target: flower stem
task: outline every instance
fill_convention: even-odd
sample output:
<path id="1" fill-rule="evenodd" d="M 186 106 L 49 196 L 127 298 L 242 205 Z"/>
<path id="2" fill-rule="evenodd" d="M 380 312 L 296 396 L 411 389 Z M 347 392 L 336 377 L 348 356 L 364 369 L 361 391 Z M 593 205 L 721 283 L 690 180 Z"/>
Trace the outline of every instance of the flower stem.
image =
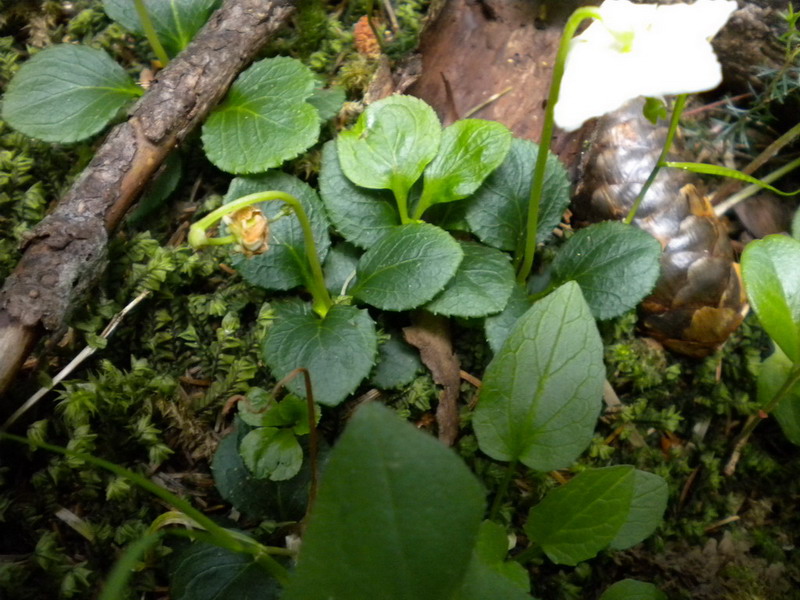
<path id="1" fill-rule="evenodd" d="M 134 0 L 134 4 L 138 15 L 141 22 L 144 33 L 154 53 L 161 64 L 162 68 L 166 66 L 169 62 L 169 58 L 158 36 L 143 0 Z"/>
<path id="2" fill-rule="evenodd" d="M 595 7 L 582 7 L 574 11 L 568 20 L 565 26 L 553 68 L 552 78 L 547 102 L 537 158 L 534 169 L 530 194 L 524 253 L 517 275 L 517 281 L 523 283 L 527 280 L 533 264 L 536 247 L 539 212 L 539 208 L 543 189 L 546 163 L 554 127 L 554 109 L 558 99 L 566 60 L 572 38 L 581 23 L 588 18 L 601 19 L 601 12 Z"/>
<path id="3" fill-rule="evenodd" d="M 664 165 L 674 139 L 682 112 L 689 94 L 681 94 L 676 99 L 671 118 L 665 142 L 661 152 L 650 174 L 641 189 L 629 212 L 624 221 L 627 224 L 631 224 L 644 197 L 654 181 L 660 170 Z"/>
<path id="4" fill-rule="evenodd" d="M 284 192 L 276 191 L 267 191 L 247 195 L 216 209 L 192 225 L 189 232 L 188 239 L 190 245 L 196 249 L 206 245 L 213 245 L 226 242 L 220 242 L 206 236 L 206 230 L 214 225 L 224 217 L 241 209 L 258 203 L 272 201 L 281 201 L 290 206 L 297 217 L 303 231 L 304 239 L 304 245 L 310 273 L 305 279 L 306 286 L 313 297 L 313 310 L 324 318 L 333 303 L 325 285 L 323 272 L 318 256 L 310 221 L 301 203 L 292 195 Z M 229 240 L 230 236 L 219 240 Z"/>

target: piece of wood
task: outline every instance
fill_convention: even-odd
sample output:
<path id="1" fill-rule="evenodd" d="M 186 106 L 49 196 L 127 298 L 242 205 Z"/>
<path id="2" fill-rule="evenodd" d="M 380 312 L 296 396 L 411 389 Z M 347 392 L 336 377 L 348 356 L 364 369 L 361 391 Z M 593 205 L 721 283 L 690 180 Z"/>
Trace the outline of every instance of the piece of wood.
<path id="1" fill-rule="evenodd" d="M 187 136 L 222 98 L 239 72 L 251 62 L 266 42 L 294 11 L 294 3 L 289 0 L 226 0 L 188 47 L 161 72 L 149 90 L 134 107 L 129 119 L 112 130 L 88 166 L 56 207 L 26 238 L 23 257 L 0 291 L 0 394 L 8 389 L 22 363 L 38 338 L 46 331 L 56 331 L 63 326 L 73 307 L 81 303 L 103 269 L 108 238 L 148 181 L 159 168 L 171 150 Z"/>

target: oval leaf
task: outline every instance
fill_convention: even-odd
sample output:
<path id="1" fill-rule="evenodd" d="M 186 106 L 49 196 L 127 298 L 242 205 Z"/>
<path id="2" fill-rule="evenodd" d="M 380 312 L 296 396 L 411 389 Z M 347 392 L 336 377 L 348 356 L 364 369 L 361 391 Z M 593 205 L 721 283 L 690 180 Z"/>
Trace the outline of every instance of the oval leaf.
<path id="1" fill-rule="evenodd" d="M 299 61 L 284 56 L 262 60 L 255 63 L 237 78 L 224 101 L 212 113 L 202 127 L 202 139 L 208 159 L 221 169 L 235 174 L 259 173 L 278 166 L 287 160 L 295 157 L 315 143 L 319 134 L 320 124 L 317 109 L 306 101 L 314 92 L 315 82 L 312 72 Z"/>
<path id="2" fill-rule="evenodd" d="M 347 241 L 362 248 L 368 248 L 374 244 L 400 222 L 391 192 L 383 190 L 372 190 L 357 186 L 344 175 L 340 165 L 335 141 L 330 141 L 324 145 L 319 179 L 320 193 L 333 226 Z"/>
<path id="3" fill-rule="evenodd" d="M 119 65 L 104 51 L 85 46 L 62 44 L 43 49 L 23 65 L 9 84 L 3 100 L 2 119 L 14 128 L 29 136 L 50 142 L 69 143 L 87 139 L 101 130 L 133 99 L 141 95 L 142 91 Z"/>
<path id="4" fill-rule="evenodd" d="M 533 469 L 547 471 L 567 467 L 589 445 L 600 410 L 605 371 L 602 359 L 603 349 L 597 328 L 577 284 L 569 282 L 535 304 L 517 321 L 501 350 L 490 363 L 485 373 L 479 401 L 473 417 L 473 424 L 481 450 L 493 458 L 505 461 L 520 460 Z"/>
<path id="5" fill-rule="evenodd" d="M 617 582 L 605 590 L 599 600 L 667 600 L 667 596 L 652 584 L 630 579 L 627 579 Z"/>
<path id="6" fill-rule="evenodd" d="M 498 250 L 475 243 L 461 242 L 461 247 L 464 257 L 455 275 L 448 283 L 444 290 L 424 307 L 430 312 L 447 316 L 470 317 L 480 317 L 500 312 L 507 303 L 515 284 L 514 271 L 508 256 Z"/>
<path id="7" fill-rule="evenodd" d="M 515 284 L 504 309 L 499 314 L 490 316 L 485 319 L 484 326 L 487 341 L 492 352 L 496 354 L 500 351 L 510 332 L 518 320 L 532 305 L 527 293 L 521 285 Z"/>
<path id="8" fill-rule="evenodd" d="M 486 180 L 473 196 L 466 201 L 466 219 L 471 229 L 482 242 L 502 250 L 518 252 L 524 245 L 533 167 L 540 147 L 531 141 L 514 138 L 510 150 L 504 161 Z M 546 242 L 552 235 L 552 231 L 559 223 L 570 201 L 570 183 L 565 168 L 555 155 L 548 153 L 537 230 L 537 242 Z"/>
<path id="9" fill-rule="evenodd" d="M 170 56 L 174 56 L 184 49 L 208 19 L 210 15 L 220 4 L 220 0 L 144 0 L 144 4 L 159 39 Z M 133 0 L 103 0 L 103 7 L 108 16 L 129 31 L 143 35 L 144 31 L 136 9 Z"/>
<path id="10" fill-rule="evenodd" d="M 277 481 L 282 481 L 290 479 L 298 473 L 303 461 L 303 453 L 297 438 L 291 430 L 268 427 L 259 427 L 249 432 L 242 440 L 240 446 L 240 452 L 245 463 L 250 471 L 256 478 Z"/>
<path id="11" fill-rule="evenodd" d="M 800 362 L 800 241 L 780 235 L 772 235 L 760 240 L 754 241 L 747 245 L 742 256 L 742 274 L 749 301 L 765 330 L 794 364 Z"/>
<path id="12" fill-rule="evenodd" d="M 275 579 L 271 578 L 265 569 L 248 554 L 238 553 L 201 542 L 196 542 L 185 547 L 173 561 L 170 577 L 170 597 L 176 600 L 236 600 L 244 598 L 257 598 L 261 600 L 276 600 L 280 599 L 281 586 Z"/>
<path id="13" fill-rule="evenodd" d="M 586 227 L 573 235 L 560 250 L 553 263 L 553 280 L 557 284 L 575 280 L 580 286 L 587 303 L 590 307 L 594 316 L 599 319 L 608 319 L 620 315 L 636 306 L 652 289 L 658 278 L 660 271 L 661 246 L 655 238 L 639 228 L 619 222 L 603 222 Z"/>
<path id="14" fill-rule="evenodd" d="M 549 558 L 559 564 L 573 565 L 591 558 L 608 546 L 618 533 L 628 515 L 634 488 L 635 469 L 631 466 L 623 465 L 583 471 L 566 484 L 549 492 L 539 504 L 532 508 L 524 528 L 533 543 L 540 545 Z"/>
<path id="15" fill-rule="evenodd" d="M 250 257 L 237 253 L 232 256 L 231 263 L 249 283 L 271 290 L 287 290 L 304 284 L 308 265 L 305 253 L 305 242 L 301 225 L 295 216 L 282 201 L 269 201 L 255 205 L 270 221 L 270 246 L 267 252 Z M 310 221 L 314 239 L 320 261 L 324 261 L 330 244 L 327 222 L 322 204 L 315 191 L 309 186 L 295 177 L 281 172 L 272 172 L 257 176 L 234 178 L 223 201 L 229 202 L 249 194 L 271 190 L 279 190 L 293 195 L 302 205 Z"/>
<path id="16" fill-rule="evenodd" d="M 774 399 L 779 390 L 786 384 L 788 379 L 792 374 L 793 366 L 791 362 L 778 346 L 774 352 L 761 363 L 757 381 L 758 399 L 761 406 L 765 406 Z M 773 413 L 785 435 L 793 443 L 800 446 L 800 382 L 792 387 L 780 401 Z"/>
<path id="17" fill-rule="evenodd" d="M 334 449 L 326 469 L 304 538 L 296 569 L 283 596 L 284 600 L 326 600 L 333 598 L 352 600 L 439 600 L 453 597 L 466 572 L 485 505 L 482 487 L 458 457 L 432 437 L 422 433 L 381 405 L 370 402 L 358 410 Z"/>
<path id="18" fill-rule="evenodd" d="M 454 275 L 463 257 L 463 252 L 458 243 L 444 230 L 426 223 L 412 223 L 395 228 L 362 255 L 357 272 L 357 283 L 352 290 L 353 296 L 376 307 L 387 310 L 407 310 L 419 306 L 432 299 L 448 282 Z"/>
<path id="19" fill-rule="evenodd" d="M 497 122 L 474 119 L 459 120 L 443 130 L 439 150 L 435 158 L 425 169 L 423 190 L 416 212 L 417 219 L 429 206 L 463 199 L 476 191 L 490 173 L 502 163 L 510 148 L 512 136 L 509 130 L 503 125 Z"/>
<path id="20" fill-rule="evenodd" d="M 610 545 L 614 549 L 626 549 L 639 543 L 651 535 L 661 522 L 667 505 L 668 497 L 668 487 L 665 480 L 658 475 L 639 470 L 634 472 L 634 487 L 629 512 L 625 521 Z"/>
<path id="21" fill-rule="evenodd" d="M 319 317 L 306 305 L 295 301 L 276 305 L 276 318 L 263 345 L 263 357 L 277 379 L 282 379 L 295 369 L 303 367 L 309 370 L 315 402 L 331 406 L 341 403 L 371 371 L 377 352 L 377 339 L 374 323 L 366 311 L 352 306 L 334 305 L 323 319 Z M 305 385 L 303 376 L 299 375 L 287 384 L 288 389 L 305 399 Z"/>
<path id="22" fill-rule="evenodd" d="M 438 118 L 432 108 L 423 101 L 410 96 L 394 95 L 374 103 L 369 106 L 350 130 L 340 133 L 337 139 L 339 158 L 342 170 L 353 183 L 371 189 L 392 189 L 396 194 L 406 196 L 411 187 L 421 175 L 425 167 L 436 156 L 441 135 L 441 128 Z"/>

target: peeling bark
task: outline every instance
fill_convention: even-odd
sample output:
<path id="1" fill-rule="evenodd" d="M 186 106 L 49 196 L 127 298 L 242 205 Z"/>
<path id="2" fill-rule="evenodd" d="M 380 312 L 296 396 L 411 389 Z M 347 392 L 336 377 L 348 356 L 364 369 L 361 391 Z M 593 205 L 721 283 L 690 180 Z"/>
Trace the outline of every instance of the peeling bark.
<path id="1" fill-rule="evenodd" d="M 289 0 L 226 0 L 188 47 L 160 73 L 150 89 L 134 107 L 129 119 L 112 130 L 90 163 L 52 213 L 31 231 L 24 243 L 24 255 L 0 291 L 0 394 L 6 390 L 36 340 L 46 331 L 57 331 L 68 318 L 73 307 L 80 303 L 103 270 L 108 239 L 138 195 L 169 154 L 207 115 L 213 106 L 220 101 L 239 72 L 251 62 L 266 42 L 294 11 L 294 3 Z"/>

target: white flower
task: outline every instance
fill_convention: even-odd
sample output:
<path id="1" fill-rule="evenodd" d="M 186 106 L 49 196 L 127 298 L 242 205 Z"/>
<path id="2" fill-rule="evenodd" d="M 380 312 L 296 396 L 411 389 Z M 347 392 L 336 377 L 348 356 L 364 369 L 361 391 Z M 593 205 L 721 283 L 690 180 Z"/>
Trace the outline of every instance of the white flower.
<path id="1" fill-rule="evenodd" d="M 625 0 L 606 0 L 599 9 L 603 19 L 593 21 L 585 31 L 571 40 L 559 97 L 554 112 L 556 125 L 569 132 L 580 127 L 588 119 L 617 109 L 630 99 L 640 96 L 656 97 L 669 94 L 678 94 L 710 90 L 722 81 L 721 69 L 709 41 L 723 26 L 737 6 L 735 0 L 698 0 L 693 4 L 653 5 L 637 5 Z"/>

